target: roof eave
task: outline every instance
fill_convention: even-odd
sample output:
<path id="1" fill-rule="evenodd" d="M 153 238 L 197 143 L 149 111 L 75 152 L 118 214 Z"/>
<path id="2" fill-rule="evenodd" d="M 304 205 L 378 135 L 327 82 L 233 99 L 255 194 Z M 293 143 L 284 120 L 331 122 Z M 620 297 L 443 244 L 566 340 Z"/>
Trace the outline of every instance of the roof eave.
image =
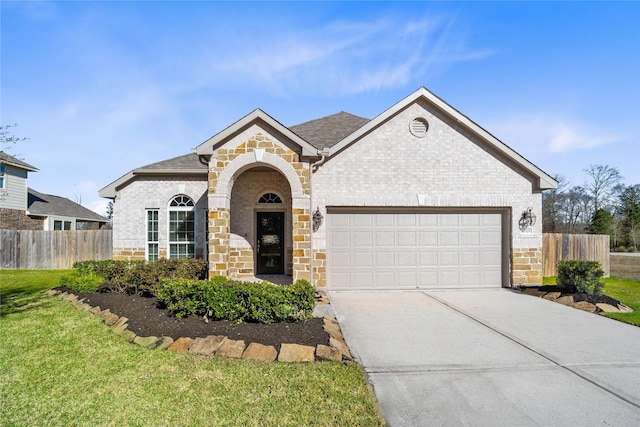
<path id="1" fill-rule="evenodd" d="M 490 145 L 536 178 L 538 190 L 545 190 L 557 187 L 557 182 L 549 175 L 533 164 L 464 115 L 437 96 L 423 87 L 417 90 L 376 117 L 359 129 L 329 149 L 329 157 L 331 157 L 362 137 L 391 117 L 415 102 L 422 98 L 443 112 L 450 118 L 458 122 Z"/>
<path id="2" fill-rule="evenodd" d="M 317 156 L 317 149 L 285 126 L 260 109 L 256 109 L 233 124 L 205 141 L 197 147 L 193 149 L 194 153 L 200 155 L 212 155 L 213 147 L 226 140 L 247 127 L 256 120 L 261 120 L 284 135 L 287 138 L 301 147 L 303 156 Z"/>

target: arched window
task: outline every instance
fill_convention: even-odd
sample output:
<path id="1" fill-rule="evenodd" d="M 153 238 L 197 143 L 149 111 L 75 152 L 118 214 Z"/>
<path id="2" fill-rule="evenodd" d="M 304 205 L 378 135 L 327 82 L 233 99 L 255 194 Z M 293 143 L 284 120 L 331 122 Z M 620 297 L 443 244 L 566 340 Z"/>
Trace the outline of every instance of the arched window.
<path id="1" fill-rule="evenodd" d="M 260 204 L 282 204 L 282 202 L 281 197 L 274 193 L 264 193 L 260 198 L 258 202 Z"/>
<path id="2" fill-rule="evenodd" d="M 169 224 L 168 227 L 169 231 L 168 235 L 169 245 L 169 258 L 195 258 L 195 204 L 191 198 L 185 195 L 177 195 L 169 202 L 168 217 Z"/>

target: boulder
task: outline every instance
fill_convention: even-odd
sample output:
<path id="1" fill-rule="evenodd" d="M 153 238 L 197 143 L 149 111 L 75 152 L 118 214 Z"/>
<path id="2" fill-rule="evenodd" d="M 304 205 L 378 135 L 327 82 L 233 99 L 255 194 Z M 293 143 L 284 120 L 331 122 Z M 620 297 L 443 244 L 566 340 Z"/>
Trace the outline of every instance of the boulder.
<path id="1" fill-rule="evenodd" d="M 627 313 L 631 313 L 635 311 L 631 308 L 622 303 L 618 303 L 617 306 L 620 311 L 620 312 Z"/>
<path id="2" fill-rule="evenodd" d="M 168 350 L 177 351 L 187 351 L 193 343 L 194 339 L 187 337 L 181 337 L 171 344 L 169 345 Z"/>
<path id="3" fill-rule="evenodd" d="M 549 292 L 544 295 L 543 298 L 549 300 L 555 300 L 561 296 L 561 293 L 559 292 Z"/>
<path id="4" fill-rule="evenodd" d="M 569 306 L 585 311 L 592 313 L 596 311 L 596 306 L 593 304 L 586 301 L 582 301 L 578 302 L 570 303 Z"/>
<path id="5" fill-rule="evenodd" d="M 568 305 L 575 302 L 573 296 L 563 296 L 553 300 L 556 302 L 564 305 Z"/>
<path id="6" fill-rule="evenodd" d="M 316 356 L 320 359 L 324 360 L 337 361 L 342 361 L 343 354 L 338 350 L 329 346 L 323 345 L 318 345 L 316 348 Z"/>
<path id="7" fill-rule="evenodd" d="M 258 343 L 251 342 L 247 347 L 243 353 L 242 356 L 243 359 L 247 359 L 267 361 L 275 361 L 277 357 L 278 353 L 274 346 L 268 346 Z"/>
<path id="8" fill-rule="evenodd" d="M 620 311 L 617 306 L 609 305 L 611 304 L 601 303 L 597 303 L 596 306 L 598 308 L 602 311 L 606 313 L 616 313 L 620 312 Z"/>
<path id="9" fill-rule="evenodd" d="M 197 354 L 206 355 L 212 355 L 219 348 L 223 341 L 227 337 L 221 336 L 208 336 L 205 338 L 196 338 L 190 347 L 189 351 Z"/>
<path id="10" fill-rule="evenodd" d="M 311 346 L 307 346 L 295 344 L 282 344 L 278 357 L 278 361 L 283 362 L 313 362 L 315 359 L 315 348 Z"/>
<path id="11" fill-rule="evenodd" d="M 158 344 L 156 348 L 156 350 L 166 350 L 174 342 L 173 338 L 164 336 L 159 339 Z"/>
<path id="12" fill-rule="evenodd" d="M 158 343 L 158 338 L 154 336 L 150 336 L 146 337 L 136 336 L 133 341 L 134 343 L 146 348 L 152 349 L 156 347 Z"/>
<path id="13" fill-rule="evenodd" d="M 242 340 L 233 340 L 225 338 L 219 347 L 216 352 L 216 356 L 224 356 L 228 357 L 241 358 L 245 349 L 245 342 Z"/>

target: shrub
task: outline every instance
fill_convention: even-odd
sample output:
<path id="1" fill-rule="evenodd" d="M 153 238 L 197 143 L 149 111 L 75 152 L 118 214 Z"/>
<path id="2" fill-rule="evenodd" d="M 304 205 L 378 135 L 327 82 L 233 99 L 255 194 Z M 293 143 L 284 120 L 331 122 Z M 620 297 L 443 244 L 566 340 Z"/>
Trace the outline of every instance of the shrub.
<path id="1" fill-rule="evenodd" d="M 604 273 L 599 263 L 594 261 L 564 260 L 558 263 L 558 268 L 557 285 L 565 289 L 570 292 L 577 292 L 586 293 L 590 295 L 599 295 L 604 285 L 599 279 L 603 277 Z"/>
<path id="2" fill-rule="evenodd" d="M 82 293 L 92 293 L 97 291 L 104 280 L 102 277 L 92 272 L 81 273 L 77 271 L 75 271 L 70 274 L 60 277 L 60 285 L 68 288 L 74 291 Z"/>
<path id="3" fill-rule="evenodd" d="M 163 280 L 161 285 L 158 289 L 157 295 L 160 301 L 173 314 L 179 319 L 189 315 L 205 316 L 214 320 L 222 320 L 241 321 L 267 323 L 302 320 L 311 316 L 314 304 L 314 290 L 308 281 L 300 280 L 289 286 L 280 286 L 267 282 L 255 283 L 230 280 L 221 276 L 217 276 L 208 281 L 179 279 Z"/>

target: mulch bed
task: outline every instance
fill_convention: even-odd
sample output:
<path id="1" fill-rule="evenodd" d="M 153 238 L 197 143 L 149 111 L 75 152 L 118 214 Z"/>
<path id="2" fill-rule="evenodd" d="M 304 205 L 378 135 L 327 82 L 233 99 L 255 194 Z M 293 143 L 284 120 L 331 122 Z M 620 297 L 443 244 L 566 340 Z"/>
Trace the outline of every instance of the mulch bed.
<path id="1" fill-rule="evenodd" d="M 299 322 L 282 322 L 269 324 L 253 323 L 236 323 L 229 321 L 205 321 L 202 317 L 190 316 L 178 320 L 165 309 L 159 308 L 157 297 L 143 297 L 112 292 L 83 294 L 64 288 L 56 289 L 75 294 L 86 303 L 94 307 L 99 306 L 102 310 L 107 309 L 119 316 L 128 318 L 128 329 L 140 336 L 167 336 L 176 339 L 182 337 L 198 338 L 213 335 L 222 335 L 234 340 L 244 340 L 247 344 L 251 342 L 274 346 L 278 352 L 282 343 L 288 343 L 312 346 L 316 346 L 320 344 L 329 345 L 329 335 L 323 330 L 323 320 L 319 318 L 314 318 Z"/>
<path id="2" fill-rule="evenodd" d="M 574 302 L 585 301 L 594 304 L 600 303 L 604 303 L 616 306 L 619 304 L 619 301 L 613 298 L 606 295 L 591 295 L 584 293 L 569 293 L 564 291 L 564 289 L 557 286 L 550 286 L 541 286 L 536 288 L 542 292 L 560 292 L 562 296 L 573 296 Z"/>

